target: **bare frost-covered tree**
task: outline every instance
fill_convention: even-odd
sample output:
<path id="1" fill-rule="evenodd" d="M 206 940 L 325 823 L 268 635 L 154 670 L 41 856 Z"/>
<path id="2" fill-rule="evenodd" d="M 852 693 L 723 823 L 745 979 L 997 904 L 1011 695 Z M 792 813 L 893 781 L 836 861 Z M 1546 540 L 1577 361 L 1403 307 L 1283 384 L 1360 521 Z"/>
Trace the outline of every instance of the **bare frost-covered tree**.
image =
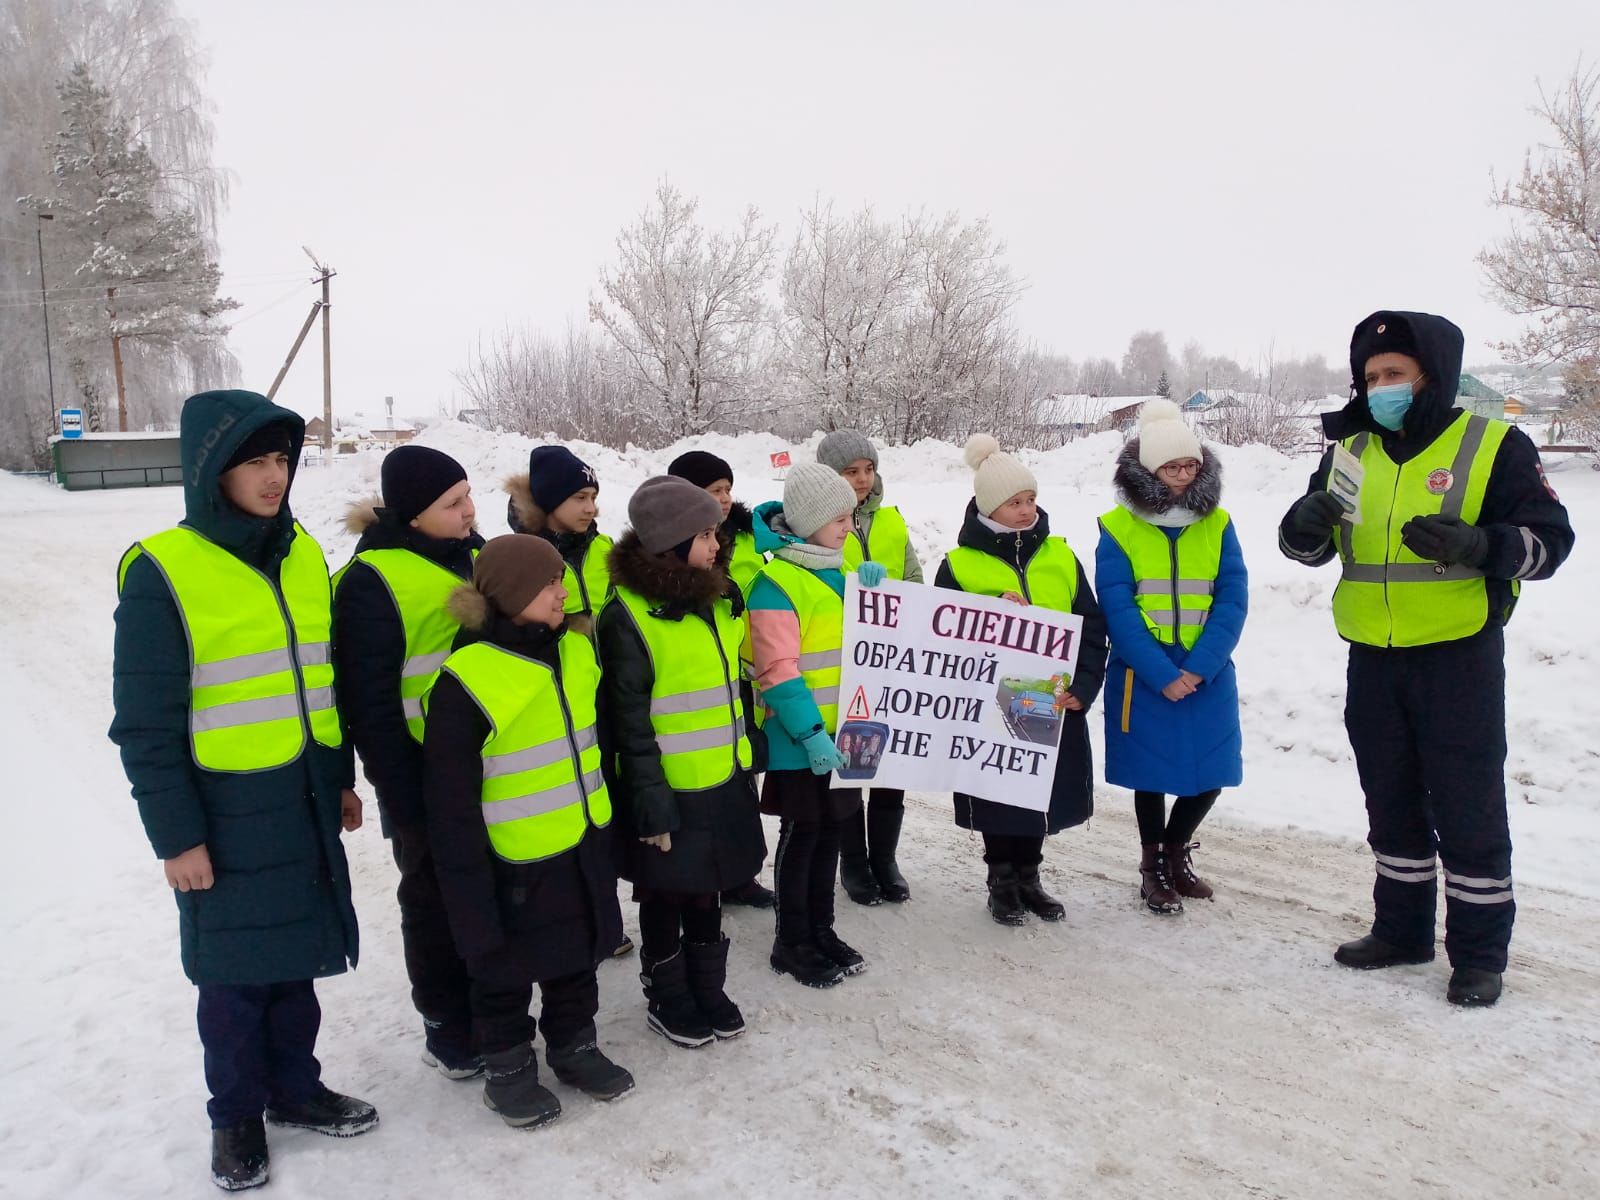
<path id="1" fill-rule="evenodd" d="M 1527 153 L 1520 176 L 1495 190 L 1492 201 L 1513 214 L 1513 232 L 1478 256 L 1497 299 L 1507 311 L 1536 318 L 1519 339 L 1501 347 L 1514 362 L 1553 362 L 1600 354 L 1600 67 L 1585 71 L 1580 63 L 1563 86 L 1552 94 L 1540 88 L 1540 105 L 1534 110 L 1547 125 L 1552 140 Z"/>
<path id="2" fill-rule="evenodd" d="M 601 271 L 599 296 L 590 298 L 589 314 L 612 338 L 629 366 L 655 399 L 649 417 L 671 438 L 740 425 L 763 402 L 760 375 L 768 316 L 762 292 L 773 266 L 775 229 L 761 224 L 759 211 L 750 206 L 734 231 L 707 234 L 695 220 L 697 204 L 664 180 L 657 188 L 654 204 L 617 236 L 617 264 Z"/>

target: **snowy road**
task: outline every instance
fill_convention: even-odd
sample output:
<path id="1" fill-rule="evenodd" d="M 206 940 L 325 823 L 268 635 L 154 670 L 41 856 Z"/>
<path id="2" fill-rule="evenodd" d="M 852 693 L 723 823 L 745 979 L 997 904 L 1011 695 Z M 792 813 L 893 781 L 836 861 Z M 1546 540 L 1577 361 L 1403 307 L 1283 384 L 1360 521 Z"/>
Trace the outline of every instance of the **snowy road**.
<path id="1" fill-rule="evenodd" d="M 841 897 L 840 932 L 869 956 L 870 971 L 827 993 L 802 989 L 765 968 L 769 919 L 734 911 L 730 989 L 751 1026 L 744 1039 L 690 1053 L 647 1033 L 632 962 L 602 968 L 601 1040 L 639 1078 L 638 1092 L 609 1108 L 557 1087 L 567 1113 L 546 1131 L 510 1132 L 482 1107 L 477 1083 L 452 1084 L 424 1070 L 400 961 L 391 865 L 374 823 L 349 839 L 365 945 L 361 970 L 323 983 L 325 1077 L 380 1106 L 381 1129 L 347 1144 L 293 1131 L 274 1136 L 273 1197 L 994 1196 L 1147 1196 L 1166 1186 L 1200 1197 L 1589 1196 L 1600 1194 L 1600 1112 L 1593 1065 L 1600 1050 L 1600 899 L 1520 881 L 1517 933 L 1502 1006 L 1468 1013 L 1444 1004 L 1445 963 L 1364 975 L 1333 967 L 1331 947 L 1365 928 L 1372 862 L 1360 843 L 1241 819 L 1247 802 L 1203 828 L 1197 865 L 1218 884 L 1218 900 L 1171 920 L 1147 916 L 1135 901 L 1136 840 L 1124 796 L 1105 792 L 1093 825 L 1050 841 L 1044 874 L 1069 908 L 1063 925 L 1002 929 L 986 918 L 978 845 L 951 825 L 947 797 L 912 799 L 902 861 L 917 898 L 906 907 L 855 908 Z M 176 492 L 68 497 L 42 486 L 1 479 L 0 757 L 8 786 L 0 836 L 5 971 L 0 978 L 0 1195 L 24 1197 L 208 1197 L 206 1132 L 192 993 L 177 967 L 174 913 L 104 731 L 109 720 L 109 627 L 114 560 L 132 537 L 169 521 Z M 1354 781 L 1330 789 L 1336 728 L 1271 769 L 1279 793 L 1304 779 L 1303 806 L 1348 809 Z M 1568 739 L 1554 777 L 1581 779 L 1592 771 L 1593 741 Z M 1325 623 L 1325 601 L 1305 587 L 1278 611 Z M 1561 718 L 1593 728 L 1586 694 L 1569 689 Z M 1569 857 L 1594 859 L 1592 838 Z"/>

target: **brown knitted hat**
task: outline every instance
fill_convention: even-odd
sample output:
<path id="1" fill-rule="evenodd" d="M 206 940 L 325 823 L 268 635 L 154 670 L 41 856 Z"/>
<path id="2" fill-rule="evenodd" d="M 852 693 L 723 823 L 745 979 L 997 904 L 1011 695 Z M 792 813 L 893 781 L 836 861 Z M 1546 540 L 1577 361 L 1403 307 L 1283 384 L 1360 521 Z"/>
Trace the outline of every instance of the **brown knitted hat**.
<path id="1" fill-rule="evenodd" d="M 504 617 L 517 617 L 547 586 L 564 576 L 565 563 L 553 545 L 542 537 L 526 534 L 507 534 L 490 539 L 479 552 L 474 566 L 473 585 Z"/>

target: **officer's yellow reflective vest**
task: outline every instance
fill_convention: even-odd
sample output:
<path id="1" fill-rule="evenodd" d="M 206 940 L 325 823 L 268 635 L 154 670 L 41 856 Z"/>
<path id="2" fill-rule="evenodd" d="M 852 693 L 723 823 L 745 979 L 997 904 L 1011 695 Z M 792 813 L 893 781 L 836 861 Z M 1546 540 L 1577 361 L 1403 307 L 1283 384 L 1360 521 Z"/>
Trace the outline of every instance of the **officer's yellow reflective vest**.
<path id="1" fill-rule="evenodd" d="M 181 525 L 136 543 L 122 557 L 117 578 L 120 595 L 130 565 L 142 554 L 157 567 L 174 598 L 190 647 L 191 690 L 189 724 L 192 757 L 198 766 L 216 772 L 250 772 L 276 768 L 296 760 L 305 748 L 308 729 L 315 742 L 334 749 L 342 745 L 342 730 L 336 706 L 331 651 L 331 590 L 325 561 L 319 545 L 296 522 L 289 552 L 280 565 L 278 583 L 193 529 Z"/>
<path id="2" fill-rule="evenodd" d="M 1224 533 L 1231 518 L 1221 507 L 1181 530 L 1176 538 L 1169 538 L 1165 531 L 1120 506 L 1100 517 L 1100 527 L 1117 543 L 1129 560 L 1135 584 L 1135 598 L 1147 630 L 1163 645 L 1179 644 L 1190 650 L 1199 639 L 1210 612 L 1221 563 Z"/>
<path id="3" fill-rule="evenodd" d="M 456 678 L 492 725 L 481 748 L 482 768 L 481 806 L 493 853 L 505 861 L 523 863 L 548 859 L 578 846 L 589 827 L 606 827 L 611 822 L 611 804 L 603 777 L 595 711 L 601 670 L 589 639 L 569 634 L 558 641 L 559 673 L 545 663 L 481 641 L 454 651 L 440 669 Z"/>
<path id="4" fill-rule="evenodd" d="M 650 705 L 650 718 L 667 783 L 676 791 L 700 791 L 721 785 L 732 777 L 736 766 L 747 770 L 754 764 L 739 694 L 739 658 L 745 623 L 733 616 L 731 602 L 719 599 L 712 608 L 715 629 L 693 613 L 675 621 L 654 615 L 657 606 L 630 589 L 618 588 L 610 603 L 622 606 L 632 620 L 649 654 L 653 675 Z"/>
<path id="5" fill-rule="evenodd" d="M 1462 412 L 1425 450 L 1404 464 L 1396 464 L 1384 449 L 1383 440 L 1365 431 L 1343 441 L 1346 449 L 1358 458 L 1364 470 L 1358 500 L 1360 522 L 1341 521 L 1332 534 L 1343 569 L 1332 603 L 1338 633 L 1348 641 L 1383 647 L 1408 647 L 1461 639 L 1481 630 L 1489 617 L 1488 588 L 1481 569 L 1422 560 L 1401 542 L 1402 527 L 1413 517 L 1438 514 L 1475 524 L 1480 516 L 1493 464 L 1510 426 L 1504 422 Z M 1513 596 L 1521 588 L 1513 581 Z"/>

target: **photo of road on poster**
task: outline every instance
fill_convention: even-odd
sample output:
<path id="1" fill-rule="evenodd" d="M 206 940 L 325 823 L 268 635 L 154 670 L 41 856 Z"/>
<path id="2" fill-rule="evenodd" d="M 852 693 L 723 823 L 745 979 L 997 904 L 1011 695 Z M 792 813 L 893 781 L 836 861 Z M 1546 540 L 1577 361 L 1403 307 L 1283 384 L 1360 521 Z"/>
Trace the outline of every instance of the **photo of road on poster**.
<path id="1" fill-rule="evenodd" d="M 1071 614 L 992 598 L 890 580 L 873 589 L 863 588 L 852 575 L 845 594 L 844 658 L 836 743 L 848 764 L 833 777 L 836 785 L 960 792 L 1036 811 L 1047 811 L 1067 691 L 1076 666 L 1083 619 Z"/>

